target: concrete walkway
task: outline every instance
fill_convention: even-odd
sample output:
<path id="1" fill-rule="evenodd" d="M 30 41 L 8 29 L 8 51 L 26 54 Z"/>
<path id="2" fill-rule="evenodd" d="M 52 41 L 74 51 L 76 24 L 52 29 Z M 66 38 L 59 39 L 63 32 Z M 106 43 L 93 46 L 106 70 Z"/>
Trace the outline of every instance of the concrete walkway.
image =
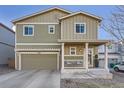
<path id="1" fill-rule="evenodd" d="M 31 70 L 27 71 L 15 71 L 4 75 L 0 75 L 0 88 L 59 88 L 60 86 L 60 72 L 53 71 L 41 70 Z"/>

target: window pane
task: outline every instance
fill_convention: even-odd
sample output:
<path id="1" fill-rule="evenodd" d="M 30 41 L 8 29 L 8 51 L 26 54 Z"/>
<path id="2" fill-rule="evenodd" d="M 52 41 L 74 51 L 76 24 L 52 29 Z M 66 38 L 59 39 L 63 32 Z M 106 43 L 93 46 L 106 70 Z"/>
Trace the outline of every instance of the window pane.
<path id="1" fill-rule="evenodd" d="M 50 30 L 53 30 L 53 27 L 50 27 Z"/>
<path id="2" fill-rule="evenodd" d="M 84 24 L 76 24 L 76 33 L 84 33 Z"/>
<path id="3" fill-rule="evenodd" d="M 33 33 L 33 27 L 27 26 L 24 28 L 24 34 L 27 35 L 32 35 Z"/>
<path id="4" fill-rule="evenodd" d="M 71 55 L 75 55 L 76 53 L 76 49 L 75 48 L 71 48 L 70 51 L 71 51 Z"/>
<path id="5" fill-rule="evenodd" d="M 28 35 L 28 27 L 25 27 L 25 31 L 24 34 L 27 35 Z"/>
<path id="6" fill-rule="evenodd" d="M 83 23 L 80 27 L 80 33 L 84 33 L 84 26 Z"/>
<path id="7" fill-rule="evenodd" d="M 76 33 L 80 33 L 80 25 L 78 24 L 76 24 Z"/>
<path id="8" fill-rule="evenodd" d="M 75 55 L 75 52 L 73 51 L 70 52 L 72 53 L 70 54 Z"/>
<path id="9" fill-rule="evenodd" d="M 53 33 L 53 30 L 50 30 L 50 33 Z"/>
<path id="10" fill-rule="evenodd" d="M 49 33 L 54 33 L 55 30 L 54 25 L 50 25 L 49 28 L 48 32 L 49 30 Z"/>
<path id="11" fill-rule="evenodd" d="M 53 33 L 53 27 L 50 27 L 50 32 Z"/>
<path id="12" fill-rule="evenodd" d="M 29 27 L 28 32 L 29 35 L 32 35 L 33 33 L 33 28 L 31 27 Z"/>

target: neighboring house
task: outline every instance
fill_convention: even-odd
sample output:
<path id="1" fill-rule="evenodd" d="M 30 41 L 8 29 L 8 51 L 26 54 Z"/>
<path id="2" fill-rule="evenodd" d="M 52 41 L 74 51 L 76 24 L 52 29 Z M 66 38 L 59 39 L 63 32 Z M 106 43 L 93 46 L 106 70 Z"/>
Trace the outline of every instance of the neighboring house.
<path id="1" fill-rule="evenodd" d="M 101 18 L 92 14 L 89 14 L 85 12 L 79 12 L 73 13 L 69 11 L 59 8 L 54 7 L 56 8 L 52 8 L 30 15 L 14 20 L 13 23 L 16 28 L 16 60 L 15 62 L 16 66 L 15 68 L 19 70 L 32 69 L 39 69 L 56 70 L 60 70 L 63 72 L 68 70 L 75 71 L 88 71 L 94 68 L 95 69 L 93 56 L 98 54 L 98 46 L 103 45 L 105 45 L 105 51 L 106 49 L 105 56 L 105 60 L 104 65 L 102 69 L 106 71 L 108 71 L 107 61 L 107 46 L 108 40 L 98 40 L 98 28 L 100 24 L 101 20 Z M 98 68 L 95 70 L 99 70 Z"/>
<path id="2" fill-rule="evenodd" d="M 124 54 L 123 47 L 117 42 L 111 41 L 111 43 L 108 47 L 108 65 L 110 68 L 110 64 L 113 63 L 117 63 L 123 61 L 124 61 Z M 99 50 L 99 61 L 101 67 L 103 62 L 104 64 L 104 54 L 103 47 L 100 47 Z"/>
<path id="3" fill-rule="evenodd" d="M 8 60 L 10 59 L 14 59 L 15 57 L 15 50 L 14 52 L 15 44 L 15 32 L 6 26 L 4 24 L 0 23 L 0 66 L 7 65 L 8 64 Z"/>

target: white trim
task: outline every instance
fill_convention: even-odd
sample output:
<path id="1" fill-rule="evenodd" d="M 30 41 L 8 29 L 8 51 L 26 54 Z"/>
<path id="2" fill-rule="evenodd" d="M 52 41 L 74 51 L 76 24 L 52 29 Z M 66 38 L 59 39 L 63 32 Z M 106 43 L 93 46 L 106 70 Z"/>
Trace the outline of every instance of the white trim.
<path id="1" fill-rule="evenodd" d="M 16 19 L 11 22 L 15 23 L 14 22 L 22 20 L 33 16 L 47 12 L 51 10 L 56 9 L 63 11 L 67 13 L 73 13 L 71 12 L 66 10 L 58 7 L 51 7 L 53 8 L 46 9 L 39 12 L 34 13 L 20 18 Z"/>
<path id="2" fill-rule="evenodd" d="M 62 66 L 61 67 L 61 71 L 65 70 L 64 69 L 64 43 L 62 43 L 61 50 L 61 62 Z"/>
<path id="3" fill-rule="evenodd" d="M 61 43 L 16 43 L 16 45 L 61 45 Z"/>
<path id="4" fill-rule="evenodd" d="M 52 48 L 54 49 L 51 48 L 49 49 L 15 49 L 15 51 L 60 51 L 60 49 L 56 49 Z"/>
<path id="5" fill-rule="evenodd" d="M 24 54 L 57 54 L 57 60 L 56 58 L 57 62 L 57 70 L 59 70 L 59 52 L 20 52 L 19 55 L 19 69 L 20 71 L 22 67 L 21 62 L 21 55 Z"/>
<path id="6" fill-rule="evenodd" d="M 60 35 L 60 39 L 64 38 L 63 37 L 63 32 L 62 25 L 63 27 L 63 22 L 61 22 L 60 31 L 61 29 L 60 33 L 61 37 Z"/>
<path id="7" fill-rule="evenodd" d="M 59 60 L 60 54 L 58 51 L 57 56 L 57 69 L 58 71 L 60 67 L 59 66 L 59 62 L 60 64 Z"/>
<path id="8" fill-rule="evenodd" d="M 70 55 L 76 55 L 76 51 L 76 47 L 70 47 Z M 71 54 L 71 48 L 74 48 L 75 50 L 74 49 L 75 54 Z"/>
<path id="9" fill-rule="evenodd" d="M 51 34 L 55 34 L 55 25 L 48 25 L 48 33 Z M 53 32 L 50 32 L 50 28 L 53 28 Z"/>
<path id="10" fill-rule="evenodd" d="M 20 52 L 20 54 L 57 54 L 59 52 Z"/>
<path id="11" fill-rule="evenodd" d="M 17 70 L 17 54 L 15 50 L 15 69 Z M 17 28 L 15 24 L 15 26 L 15 48 L 16 50 L 16 30 Z"/>
<path id="12" fill-rule="evenodd" d="M 19 69 L 20 71 L 22 67 L 21 62 L 21 54 L 19 52 Z"/>
<path id="13" fill-rule="evenodd" d="M 74 34 L 86 34 L 86 23 L 80 22 L 75 22 L 74 25 Z M 76 33 L 76 24 L 83 24 L 84 26 L 84 32 L 82 33 Z"/>
<path id="14" fill-rule="evenodd" d="M 84 15 L 90 16 L 99 20 L 102 20 L 102 18 L 98 16 L 91 14 L 81 11 L 79 12 L 71 13 L 71 14 L 60 18 L 60 20 L 64 19 L 65 18 L 73 16 L 81 13 L 82 14 L 86 14 Z"/>
<path id="15" fill-rule="evenodd" d="M 104 46 L 105 59 L 105 67 L 104 68 L 108 71 L 109 71 L 108 68 L 108 51 L 107 42 Z"/>
<path id="16" fill-rule="evenodd" d="M 17 52 L 15 52 L 15 70 L 17 70 Z"/>
<path id="17" fill-rule="evenodd" d="M 34 25 L 23 25 L 23 36 L 34 36 Z M 32 27 L 33 29 L 32 35 L 25 35 L 25 27 Z"/>
<path id="18" fill-rule="evenodd" d="M 89 43 L 85 43 L 85 62 L 84 60 L 85 64 L 86 71 L 88 71 L 88 47 Z"/>
<path id="19" fill-rule="evenodd" d="M 22 24 L 27 25 L 40 24 L 52 24 L 50 25 L 54 24 L 52 25 L 56 24 L 60 24 L 56 22 L 55 23 L 51 23 L 47 22 L 48 23 L 44 22 L 43 23 L 41 22 L 22 22 L 20 23 L 15 23 L 18 24 Z"/>

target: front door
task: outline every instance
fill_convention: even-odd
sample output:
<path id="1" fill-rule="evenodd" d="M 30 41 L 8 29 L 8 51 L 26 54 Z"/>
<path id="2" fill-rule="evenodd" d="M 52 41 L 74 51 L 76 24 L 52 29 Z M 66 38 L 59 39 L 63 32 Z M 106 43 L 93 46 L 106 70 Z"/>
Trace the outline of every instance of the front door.
<path id="1" fill-rule="evenodd" d="M 93 48 L 89 48 L 88 51 L 88 67 L 93 67 Z"/>

